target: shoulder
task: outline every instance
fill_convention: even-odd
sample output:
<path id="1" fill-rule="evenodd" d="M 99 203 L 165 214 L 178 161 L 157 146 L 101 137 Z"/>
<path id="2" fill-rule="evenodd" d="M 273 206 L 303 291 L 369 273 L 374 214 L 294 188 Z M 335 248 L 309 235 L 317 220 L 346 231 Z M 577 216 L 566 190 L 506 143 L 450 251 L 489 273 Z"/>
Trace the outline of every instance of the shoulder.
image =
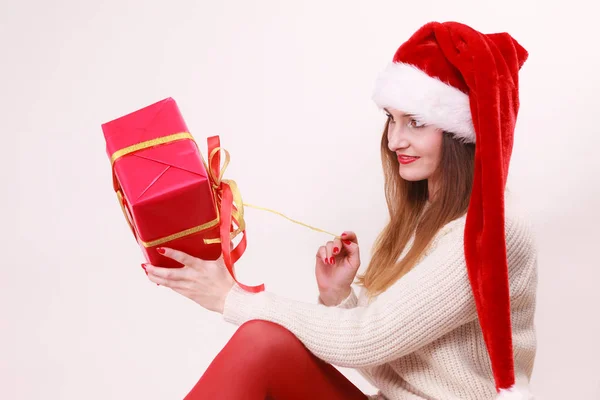
<path id="1" fill-rule="evenodd" d="M 509 268 L 532 263 L 537 255 L 537 248 L 536 244 L 533 224 L 528 211 L 515 195 L 507 191 L 505 196 L 504 219 L 505 240 L 507 256 L 509 263 Z M 436 242 L 458 242 L 462 243 L 464 240 L 464 233 L 467 217 L 467 213 L 445 225 L 436 236 Z"/>
<path id="2" fill-rule="evenodd" d="M 507 191 L 505 195 L 504 210 L 505 232 L 505 240 L 507 252 L 511 256 L 518 256 L 519 259 L 524 258 L 528 258 L 536 253 L 536 247 L 534 229 L 529 212 L 523 205 L 515 195 Z M 436 241 L 440 241 L 443 237 L 443 241 L 463 241 L 467 217 L 467 212 L 464 215 L 448 223 L 440 229 L 436 236 Z"/>
<path id="3" fill-rule="evenodd" d="M 535 284 L 537 276 L 537 247 L 535 238 L 534 227 L 530 215 L 529 210 L 524 207 L 522 202 L 513 194 L 508 194 L 505 198 L 505 226 L 507 263 L 510 282 L 511 296 L 521 296 L 524 294 L 535 294 Z"/>
<path id="4" fill-rule="evenodd" d="M 532 254 L 536 253 L 535 236 L 531 217 L 528 209 L 526 209 L 515 194 L 507 192 L 505 196 L 505 229 L 507 252 L 509 251 Z"/>
<path id="5" fill-rule="evenodd" d="M 504 218 L 506 255 L 511 292 L 511 296 L 518 296 L 523 293 L 532 293 L 537 275 L 537 248 L 532 220 L 528 211 L 515 195 L 507 192 L 505 197 Z M 448 252 L 458 257 L 464 258 L 464 233 L 467 215 L 465 214 L 444 226 L 434 240 L 434 246 L 448 256 Z"/>

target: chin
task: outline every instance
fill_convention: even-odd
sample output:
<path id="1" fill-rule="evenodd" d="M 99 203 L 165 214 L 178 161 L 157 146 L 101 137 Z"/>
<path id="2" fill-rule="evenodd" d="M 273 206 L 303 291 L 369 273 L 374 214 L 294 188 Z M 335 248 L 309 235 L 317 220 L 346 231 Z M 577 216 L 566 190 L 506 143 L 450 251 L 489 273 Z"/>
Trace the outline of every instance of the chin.
<path id="1" fill-rule="evenodd" d="M 420 181 L 426 179 L 428 178 L 422 174 L 411 173 L 406 171 L 402 171 L 402 169 L 401 168 L 399 175 L 400 173 L 401 178 L 407 181 Z"/>

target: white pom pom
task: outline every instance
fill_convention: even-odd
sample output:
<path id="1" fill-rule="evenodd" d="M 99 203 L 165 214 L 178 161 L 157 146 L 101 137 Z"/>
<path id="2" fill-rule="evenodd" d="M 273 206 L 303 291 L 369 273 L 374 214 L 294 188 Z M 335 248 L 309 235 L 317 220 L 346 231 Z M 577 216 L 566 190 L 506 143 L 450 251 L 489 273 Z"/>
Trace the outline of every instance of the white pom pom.
<path id="1" fill-rule="evenodd" d="M 523 385 L 516 385 L 508 389 L 501 389 L 500 392 L 496 398 L 498 400 L 533 400 L 534 398 L 528 387 Z"/>

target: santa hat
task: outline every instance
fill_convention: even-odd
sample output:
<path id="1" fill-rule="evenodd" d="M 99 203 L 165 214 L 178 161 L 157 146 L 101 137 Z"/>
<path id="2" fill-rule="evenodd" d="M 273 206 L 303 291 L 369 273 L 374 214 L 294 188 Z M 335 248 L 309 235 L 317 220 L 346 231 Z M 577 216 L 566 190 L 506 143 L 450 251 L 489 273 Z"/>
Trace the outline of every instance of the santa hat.
<path id="1" fill-rule="evenodd" d="M 392 61 L 382 72 L 376 81 L 373 99 L 380 108 L 389 107 L 414 115 L 417 121 L 437 126 L 463 142 L 475 143 L 475 166 L 472 193 L 467 213 L 464 240 L 465 258 L 479 318 L 500 399 L 531 399 L 527 387 L 517 387 L 515 383 L 504 217 L 504 193 L 513 143 L 513 134 L 519 106 L 518 73 L 529 53 L 507 33 L 484 34 L 457 22 L 430 22 L 422 27 L 397 49 Z"/>

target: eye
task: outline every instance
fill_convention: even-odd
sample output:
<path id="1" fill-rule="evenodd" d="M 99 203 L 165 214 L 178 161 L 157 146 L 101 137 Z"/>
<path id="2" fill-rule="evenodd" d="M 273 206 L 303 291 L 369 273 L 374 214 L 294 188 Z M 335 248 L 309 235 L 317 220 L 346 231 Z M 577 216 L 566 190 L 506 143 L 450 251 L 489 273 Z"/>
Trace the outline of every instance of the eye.
<path id="1" fill-rule="evenodd" d="M 420 123 L 420 122 L 413 118 L 410 118 L 409 123 L 408 122 L 409 127 L 414 128 L 416 129 L 425 127 L 426 126 L 424 123 Z"/>

